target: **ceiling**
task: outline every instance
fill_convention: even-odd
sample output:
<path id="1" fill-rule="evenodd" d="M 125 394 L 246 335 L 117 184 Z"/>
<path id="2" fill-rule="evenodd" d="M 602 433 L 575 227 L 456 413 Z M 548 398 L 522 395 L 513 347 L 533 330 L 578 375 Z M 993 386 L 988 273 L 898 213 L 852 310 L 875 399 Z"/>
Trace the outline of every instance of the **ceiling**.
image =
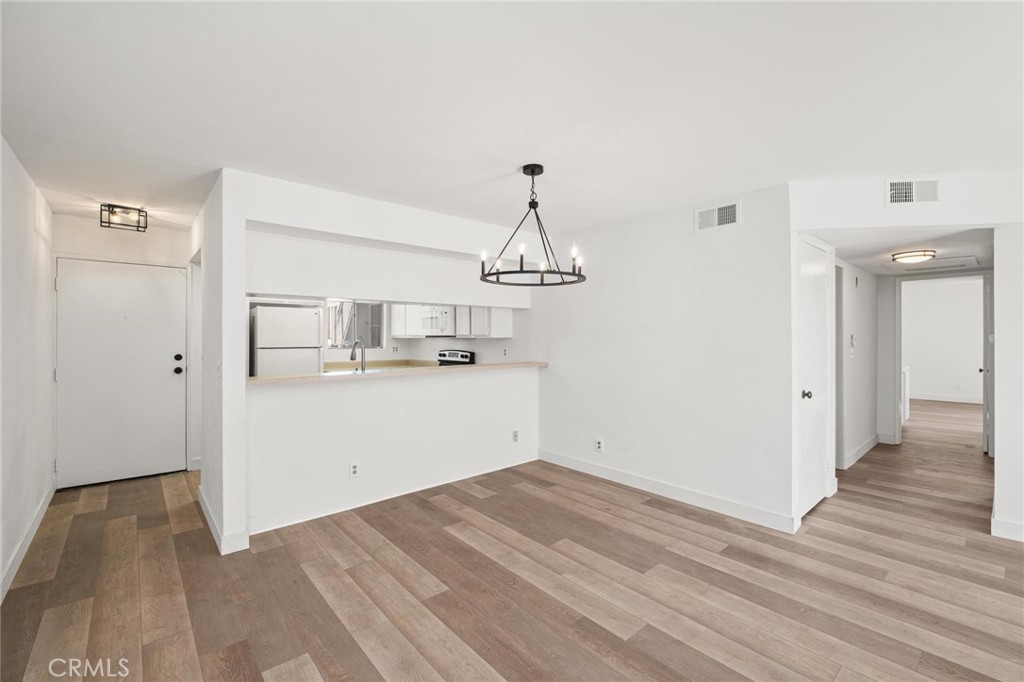
<path id="1" fill-rule="evenodd" d="M 748 189 L 797 179 L 1015 169 L 1022 166 L 1024 78 L 1021 4 L 870 3 L 856 4 L 568 4 L 28 3 L 2 4 L 2 133 L 56 212 L 93 216 L 100 200 L 147 207 L 152 225 L 188 227 L 223 166 L 500 224 L 512 224 L 525 208 L 529 183 L 516 171 L 526 161 L 546 164 L 538 192 L 548 226 L 576 228 L 624 220 Z"/>
<path id="2" fill-rule="evenodd" d="M 962 226 L 930 226 L 924 227 L 827 229 L 811 233 L 835 247 L 836 257 L 878 275 L 906 275 L 918 273 L 938 272 L 935 268 L 942 268 L 942 272 L 993 268 L 993 231 L 990 227 L 964 230 Z M 908 267 L 892 263 L 892 255 L 899 252 L 931 248 L 937 252 L 932 261 Z M 967 262 L 972 257 L 976 260 L 976 264 Z"/>

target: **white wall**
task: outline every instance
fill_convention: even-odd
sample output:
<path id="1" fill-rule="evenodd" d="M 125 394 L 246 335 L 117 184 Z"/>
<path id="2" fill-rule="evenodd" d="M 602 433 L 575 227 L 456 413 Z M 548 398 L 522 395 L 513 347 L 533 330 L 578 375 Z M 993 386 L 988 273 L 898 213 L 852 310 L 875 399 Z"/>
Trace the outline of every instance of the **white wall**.
<path id="1" fill-rule="evenodd" d="M 956 173 L 937 175 L 915 175 L 915 179 L 937 179 L 939 183 L 939 201 L 896 205 L 886 205 L 887 180 L 900 178 L 873 177 L 799 181 L 790 183 L 792 229 L 798 231 L 832 229 L 855 227 L 906 227 L 948 225 L 963 225 L 972 227 L 1022 222 L 1021 198 L 1024 175 L 1018 171 L 983 173 Z"/>
<path id="2" fill-rule="evenodd" d="M 995 378 L 994 391 L 995 415 L 994 419 L 995 483 L 992 523 L 992 535 L 1024 541 L 1024 229 L 1018 226 L 996 228 L 994 235 L 994 323 L 995 349 L 994 368 Z"/>
<path id="3" fill-rule="evenodd" d="M 464 255 L 477 254 L 508 237 L 505 228 L 224 168 L 192 231 L 192 247 L 201 249 L 203 262 L 204 388 L 203 392 L 204 470 L 201 500 L 222 554 L 248 547 L 247 501 L 249 456 L 247 448 L 246 397 L 248 317 L 246 308 L 247 280 L 247 232 L 252 223 L 323 232 L 325 236 L 393 243 L 398 251 L 413 249 L 437 249 Z M 292 281 L 309 283 L 308 272 L 333 275 L 338 265 L 329 259 L 318 258 L 315 248 L 297 248 L 292 254 L 302 256 L 281 279 L 266 278 L 261 286 L 285 286 L 285 290 L 261 293 L 294 293 Z M 477 280 L 475 267 L 466 282 L 467 292 L 495 289 Z M 529 293 L 522 293 L 520 302 L 513 307 L 528 307 Z M 427 296 L 401 295 L 396 299 L 423 300 Z M 317 296 L 349 296 L 340 292 L 323 293 L 318 288 Z M 278 266 L 286 260 L 283 252 L 272 259 Z M 371 294 L 364 298 L 383 298 L 387 296 Z"/>
<path id="4" fill-rule="evenodd" d="M 842 268 L 842 331 L 841 346 L 843 419 L 843 452 L 837 452 L 836 468 L 847 469 L 878 442 L 877 409 L 877 284 L 875 275 L 838 259 L 836 264 Z M 856 338 L 851 347 L 851 336 Z"/>
<path id="5" fill-rule="evenodd" d="M 245 506 L 246 462 L 244 457 L 225 457 L 225 433 L 245 431 L 245 336 L 225 334 L 225 329 L 238 327 L 237 317 L 245 319 L 245 230 L 225 230 L 224 188 L 225 180 L 223 172 L 213 187 L 193 227 L 193 245 L 200 244 L 202 253 L 203 347 L 203 474 L 200 484 L 200 501 L 218 547 L 224 553 L 248 547 Z M 233 382 L 225 382 L 224 371 L 225 360 L 232 373 Z M 225 390 L 243 397 L 225 401 Z M 234 296 L 224 296 L 224 290 L 233 292 Z M 225 357 L 224 348 L 231 349 Z"/>
<path id="6" fill-rule="evenodd" d="M 541 376 L 541 458 L 791 532 L 798 522 L 792 518 L 792 471 L 791 238 L 785 185 L 742 194 L 742 224 L 694 233 L 691 209 L 678 210 L 584 233 L 590 279 L 585 284 L 535 295 L 532 322 L 545 339 L 550 367 Z M 595 452 L 594 438 L 604 438 L 606 453 Z"/>
<path id="7" fill-rule="evenodd" d="M 249 529 L 253 533 L 313 518 L 536 459 L 538 443 L 538 371 L 537 367 L 409 376 L 394 376 L 321 383 L 254 385 L 248 388 L 247 403 L 250 468 Z M 357 460 L 361 471 L 357 478 L 349 478 L 348 464 Z M 512 430 L 519 430 L 519 442 L 512 442 Z"/>
<path id="8" fill-rule="evenodd" d="M 55 255 L 99 259 L 124 262 L 184 267 L 188 262 L 190 254 L 190 236 L 188 231 L 151 227 L 145 233 L 100 227 L 97 214 L 96 219 L 55 214 L 53 224 L 53 251 Z"/>
<path id="9" fill-rule="evenodd" d="M 983 399 L 983 377 L 977 370 L 983 366 L 983 280 L 980 276 L 903 281 L 901 299 L 902 333 L 902 364 L 910 369 L 911 398 L 980 404 Z"/>
<path id="10" fill-rule="evenodd" d="M 879 276 L 876 281 L 878 322 L 877 323 L 877 425 L 879 441 L 888 444 L 896 444 L 901 421 L 899 405 L 901 368 L 900 361 L 900 325 L 899 300 L 900 284 L 895 276 Z"/>
<path id="11" fill-rule="evenodd" d="M 2 590 L 5 595 L 52 494 L 55 486 L 54 385 L 52 380 L 54 343 L 54 312 L 52 242 L 52 212 L 8 145 L 4 140 L 2 146 L 2 373 L 2 485 Z"/>
<path id="12" fill-rule="evenodd" d="M 529 290 L 521 287 L 500 287 L 479 282 L 479 262 L 430 253 L 351 244 L 341 242 L 272 234 L 249 230 L 246 236 L 246 286 L 249 293 L 291 296 L 329 297 L 427 303 L 431 302 L 521 308 L 528 308 L 530 304 Z"/>

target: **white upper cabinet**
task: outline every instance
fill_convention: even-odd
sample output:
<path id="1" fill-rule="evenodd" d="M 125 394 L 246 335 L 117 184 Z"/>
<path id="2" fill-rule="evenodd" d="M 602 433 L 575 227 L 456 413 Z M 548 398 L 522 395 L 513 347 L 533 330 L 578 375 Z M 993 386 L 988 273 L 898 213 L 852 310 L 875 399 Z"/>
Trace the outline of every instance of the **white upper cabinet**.
<path id="1" fill-rule="evenodd" d="M 391 337 L 396 338 L 416 338 L 444 336 L 454 336 L 458 338 L 513 338 L 512 328 L 513 310 L 506 308 L 491 308 L 483 306 L 451 306 L 396 304 L 391 304 Z"/>
<path id="2" fill-rule="evenodd" d="M 472 336 L 478 336 L 485 337 L 490 335 L 490 318 L 491 309 L 486 307 L 475 306 L 470 309 L 470 332 Z"/>
<path id="3" fill-rule="evenodd" d="M 513 338 L 513 310 L 509 308 L 489 308 L 489 331 L 488 336 L 491 338 Z"/>
<path id="4" fill-rule="evenodd" d="M 471 306 L 456 306 L 455 315 L 455 329 L 456 337 L 463 338 L 471 336 Z"/>
<path id="5" fill-rule="evenodd" d="M 389 304 L 390 314 L 390 333 L 392 337 L 399 338 L 403 338 L 408 336 L 407 327 L 406 304 Z"/>

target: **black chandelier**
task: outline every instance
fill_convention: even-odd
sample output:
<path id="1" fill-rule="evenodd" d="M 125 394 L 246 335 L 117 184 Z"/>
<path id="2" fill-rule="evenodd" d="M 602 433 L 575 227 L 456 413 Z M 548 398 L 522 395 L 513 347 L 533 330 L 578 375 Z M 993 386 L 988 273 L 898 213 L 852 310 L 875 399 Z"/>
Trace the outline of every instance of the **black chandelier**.
<path id="1" fill-rule="evenodd" d="M 513 286 L 558 286 L 576 284 L 585 281 L 587 277 L 582 274 L 582 259 L 574 246 L 571 253 L 571 270 L 562 270 L 537 210 L 539 205 L 535 188 L 535 178 L 544 172 L 541 164 L 527 164 L 522 169 L 522 173 L 531 177 L 531 188 L 529 208 L 498 255 L 488 269 L 486 251 L 481 255 L 481 281 L 493 284 Z M 537 269 L 525 269 L 525 244 L 520 242 L 518 269 L 503 269 L 502 257 L 532 211 L 535 218 L 543 252 L 543 257 Z"/>

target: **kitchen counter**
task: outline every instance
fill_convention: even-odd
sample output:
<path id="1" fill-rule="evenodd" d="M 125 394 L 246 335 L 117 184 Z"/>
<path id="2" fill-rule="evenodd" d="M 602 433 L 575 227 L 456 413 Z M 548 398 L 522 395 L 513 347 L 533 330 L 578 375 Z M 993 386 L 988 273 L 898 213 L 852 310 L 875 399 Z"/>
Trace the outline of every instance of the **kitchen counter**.
<path id="1" fill-rule="evenodd" d="M 342 381 L 358 381 L 388 378 L 397 376 L 406 377 L 425 375 L 436 376 L 485 371 L 536 367 L 543 368 L 548 366 L 546 362 L 508 362 L 504 363 L 489 363 L 449 366 L 420 366 L 406 365 L 375 367 L 368 367 L 365 373 L 350 369 L 328 371 L 315 375 L 271 377 L 252 377 L 248 379 L 248 385 L 311 383 Z"/>

